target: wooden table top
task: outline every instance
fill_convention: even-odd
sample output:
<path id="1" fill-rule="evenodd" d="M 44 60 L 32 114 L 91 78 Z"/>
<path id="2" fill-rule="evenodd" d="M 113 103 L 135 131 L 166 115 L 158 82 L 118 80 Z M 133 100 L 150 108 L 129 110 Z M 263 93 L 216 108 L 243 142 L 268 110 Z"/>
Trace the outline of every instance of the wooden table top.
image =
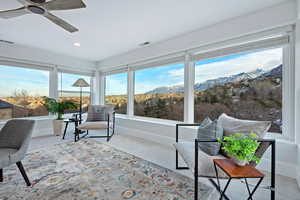
<path id="1" fill-rule="evenodd" d="M 229 159 L 214 159 L 213 162 L 225 172 L 229 177 L 234 178 L 260 178 L 264 177 L 264 174 L 259 171 L 255 168 L 249 165 L 241 166 L 239 166 Z"/>

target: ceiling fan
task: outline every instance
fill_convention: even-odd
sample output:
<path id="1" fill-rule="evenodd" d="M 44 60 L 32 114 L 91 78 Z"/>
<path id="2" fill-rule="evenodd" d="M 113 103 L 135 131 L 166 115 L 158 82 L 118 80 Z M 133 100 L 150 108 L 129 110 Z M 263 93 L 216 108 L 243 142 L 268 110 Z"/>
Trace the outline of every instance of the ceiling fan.
<path id="1" fill-rule="evenodd" d="M 49 1 L 43 0 L 16 0 L 19 2 L 23 4 L 24 6 L 20 8 L 11 10 L 4 11 L 0 11 L 0 18 L 7 19 L 17 17 L 28 14 L 35 14 L 43 16 L 52 22 L 66 30 L 72 33 L 78 31 L 78 29 L 62 19 L 50 13 L 49 11 L 62 10 L 69 10 L 74 9 L 85 8 L 86 6 L 82 0 L 53 0 Z"/>

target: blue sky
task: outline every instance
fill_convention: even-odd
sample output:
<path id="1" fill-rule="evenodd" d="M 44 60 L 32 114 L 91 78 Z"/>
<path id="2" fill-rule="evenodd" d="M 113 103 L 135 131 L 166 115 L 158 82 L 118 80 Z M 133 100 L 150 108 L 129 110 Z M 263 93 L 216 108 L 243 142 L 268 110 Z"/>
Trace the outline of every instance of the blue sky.
<path id="1" fill-rule="evenodd" d="M 49 96 L 49 72 L 47 71 L 37 70 L 24 68 L 4 66 L 0 66 L 0 97 L 12 96 L 15 90 L 19 91 L 24 90 L 28 91 L 29 94 L 33 96 Z M 83 78 L 89 83 L 91 78 L 84 76 L 68 74 L 63 74 L 63 80 L 62 84 L 63 86 L 63 90 L 72 90 L 79 91 L 79 89 L 71 86 L 79 78 Z M 60 74 L 59 75 L 59 91 L 61 87 Z M 83 90 L 89 90 L 87 87 Z"/>
<path id="2" fill-rule="evenodd" d="M 227 76 L 244 72 L 249 72 L 258 69 L 270 70 L 282 63 L 282 49 L 280 48 L 244 54 L 238 54 L 233 56 L 229 56 L 201 61 L 196 63 L 195 72 L 195 82 L 203 82 L 207 80 Z M 11 96 L 15 90 L 20 90 L 24 89 L 28 91 L 30 95 L 39 95 L 46 96 L 49 92 L 49 72 L 45 71 L 22 68 L 3 66 L 0 65 L 0 96 Z M 140 94 L 154 89 L 158 87 L 167 86 L 182 85 L 184 81 L 184 68 L 183 64 L 175 64 L 167 66 L 159 67 L 135 71 L 135 93 Z M 118 95 L 127 93 L 127 73 L 106 76 L 106 95 Z M 71 86 L 78 78 L 83 78 L 90 84 L 90 78 L 86 76 L 67 74 L 62 74 L 62 89 L 69 91 L 71 90 L 76 91 L 79 89 Z M 61 88 L 61 77 L 59 74 L 59 91 Z M 84 88 L 85 91 L 89 91 L 89 88 Z"/>
<path id="3" fill-rule="evenodd" d="M 34 96 L 37 95 L 48 95 L 49 91 L 49 73 L 45 71 L 35 70 L 24 68 L 11 67 L 5 66 L 1 66 L 0 64 L 0 96 L 10 96 L 13 94 L 15 90 L 19 90 L 19 91 L 23 89 L 28 90 L 29 94 Z"/>
<path id="4" fill-rule="evenodd" d="M 244 54 L 237 54 L 232 56 L 228 56 L 200 61 L 196 63 L 195 72 L 195 83 L 202 82 L 208 80 L 228 76 L 244 72 L 249 72 L 258 69 L 269 70 L 276 67 L 282 63 L 282 48 L 267 50 Z M 167 86 L 182 85 L 184 81 L 184 68 L 183 64 L 172 65 L 159 67 L 135 71 L 135 94 L 141 94 L 159 87 Z M 107 87 L 106 91 L 106 95 L 117 95 L 126 94 L 127 80 L 126 72 L 122 74 L 119 74 L 108 76 L 106 82 Z"/>

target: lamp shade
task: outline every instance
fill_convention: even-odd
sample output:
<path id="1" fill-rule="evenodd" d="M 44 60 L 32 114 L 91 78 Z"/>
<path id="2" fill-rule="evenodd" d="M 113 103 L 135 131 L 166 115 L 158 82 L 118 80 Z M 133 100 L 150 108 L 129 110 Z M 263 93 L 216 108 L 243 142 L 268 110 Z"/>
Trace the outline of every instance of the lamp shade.
<path id="1" fill-rule="evenodd" d="M 89 87 L 90 85 L 83 79 L 81 78 L 79 79 L 71 86 L 76 87 Z"/>

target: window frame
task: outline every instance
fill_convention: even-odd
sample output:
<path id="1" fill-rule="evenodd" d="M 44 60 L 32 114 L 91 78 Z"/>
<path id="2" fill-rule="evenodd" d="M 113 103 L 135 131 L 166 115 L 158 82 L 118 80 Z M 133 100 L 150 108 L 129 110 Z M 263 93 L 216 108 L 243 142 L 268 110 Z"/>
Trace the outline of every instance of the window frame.
<path id="1" fill-rule="evenodd" d="M 127 99 L 127 103 L 126 114 L 116 113 L 118 115 L 125 115 L 123 116 L 129 115 L 128 109 L 129 99 L 128 91 L 129 87 L 128 85 L 129 79 L 129 75 L 128 71 L 124 71 L 125 70 L 121 71 L 117 71 L 113 73 L 109 73 L 105 74 L 104 79 L 104 105 L 106 102 L 106 96 L 107 96 L 106 92 L 107 86 L 106 88 L 107 84 L 107 76 L 111 76 L 119 74 L 126 74 L 126 83 L 127 81 L 126 90 L 126 94 L 125 94 Z"/>
<path id="2" fill-rule="evenodd" d="M 75 87 L 74 86 L 74 90 L 63 90 L 62 87 L 62 75 L 63 73 L 66 74 L 82 76 L 86 76 L 90 78 L 89 85 L 90 85 L 89 89 L 90 88 L 89 92 L 87 92 L 89 91 L 82 91 L 83 95 L 84 93 L 88 94 L 89 93 L 89 99 L 91 105 L 93 100 L 92 96 L 93 86 L 93 77 L 94 76 L 83 73 L 75 73 L 77 72 L 72 73 L 68 71 L 63 71 L 59 70 L 58 72 L 57 70 L 57 94 L 57 99 L 59 99 L 62 92 L 71 92 L 76 94 L 80 94 L 80 91 L 75 89 Z M 59 81 L 60 79 L 61 83 L 61 88 L 59 88 Z M 59 79 L 59 75 L 61 78 Z"/>
<path id="3" fill-rule="evenodd" d="M 135 66 L 131 68 L 130 68 L 128 73 L 132 72 L 132 79 L 130 84 L 128 79 L 128 87 L 131 87 L 132 91 L 130 93 L 131 98 L 132 98 L 131 102 L 132 106 L 130 107 L 132 114 L 131 116 L 136 118 L 143 119 L 148 119 L 154 121 L 159 121 L 163 120 L 167 121 L 186 122 L 186 111 L 185 107 L 187 103 L 185 102 L 186 98 L 185 99 L 186 91 L 186 85 L 185 83 L 186 79 L 185 75 L 186 65 L 190 65 L 184 61 L 186 60 L 181 60 L 181 59 L 186 57 L 186 55 L 182 56 L 181 54 L 178 60 L 178 58 L 174 59 L 175 58 L 165 60 L 152 62 L 150 63 L 142 64 L 139 66 Z M 178 65 L 176 64 L 181 64 L 183 65 L 184 73 L 183 77 L 184 81 L 184 95 L 183 93 L 184 109 L 182 115 L 183 116 L 183 120 L 179 121 L 167 119 L 157 118 L 145 116 L 139 116 L 134 114 L 134 108 L 135 92 L 136 82 L 135 78 L 136 73 L 134 72 L 138 71 L 156 68 L 161 68 L 170 66 L 174 65 Z"/>
<path id="4" fill-rule="evenodd" d="M 0 66 L 2 66 L 14 68 L 29 69 L 31 70 L 44 71 L 48 72 L 48 97 L 52 96 L 51 95 L 51 76 L 52 68 L 46 66 L 31 64 L 24 63 L 11 61 L 4 61 L 0 60 Z M 0 123 L 7 122 L 8 120 L 15 119 L 42 119 L 49 116 L 49 113 L 48 115 L 36 116 L 21 117 L 15 118 L 4 119 L 0 119 Z"/>
<path id="5" fill-rule="evenodd" d="M 288 39 L 288 43 L 279 45 L 275 44 L 274 46 L 270 45 L 267 47 L 262 46 L 261 48 L 248 49 L 246 52 L 242 51 L 236 53 L 246 53 L 252 51 L 261 50 L 265 50 L 275 48 L 283 48 L 283 75 L 282 99 L 283 97 L 282 112 L 283 128 L 281 134 L 277 133 L 267 132 L 266 137 L 291 141 L 294 141 L 295 137 L 294 126 L 294 105 L 295 107 L 294 100 L 295 91 L 293 90 L 295 82 L 294 79 L 294 65 L 293 63 L 295 59 L 294 48 L 294 44 L 293 42 L 294 38 L 293 31 L 287 34 Z M 218 57 L 223 57 L 219 54 L 218 56 L 214 56 L 208 57 L 209 53 L 204 52 L 205 56 L 202 58 L 206 59 L 210 59 Z M 223 56 L 234 55 L 233 53 L 228 53 L 225 51 L 223 51 Z M 194 58 L 189 62 L 195 63 Z M 229 47 L 229 52 L 233 52 L 230 49 Z M 237 48 L 234 45 L 233 48 Z"/>
<path id="6" fill-rule="evenodd" d="M 283 121 L 283 127 L 282 134 L 274 133 L 267 133 L 266 137 L 291 141 L 295 140 L 294 127 L 294 112 L 295 101 L 294 103 L 295 92 L 293 89 L 295 85 L 294 74 L 295 69 L 294 68 L 295 53 L 294 44 L 294 31 L 290 31 L 283 36 L 279 36 L 278 40 L 274 39 L 274 37 L 258 40 L 242 43 L 244 46 L 241 51 L 235 53 L 248 53 L 243 51 L 243 49 L 249 52 L 251 51 L 275 48 L 283 48 L 283 103 L 282 107 Z M 142 116 L 134 116 L 134 104 L 135 82 L 135 71 L 150 68 L 180 63 L 184 63 L 184 122 L 189 123 L 194 123 L 194 94 L 195 74 L 195 57 L 204 55 L 205 59 L 214 58 L 216 54 L 210 54 L 213 56 L 209 58 L 209 48 L 199 54 L 199 49 L 196 50 L 186 51 L 182 60 L 182 54 L 180 55 L 181 61 L 174 59 L 170 60 L 177 60 L 174 62 L 165 62 L 169 60 L 168 56 L 163 56 L 149 64 L 149 60 L 144 64 L 136 64 L 128 65 L 122 70 L 118 70 L 118 73 L 127 71 L 127 93 L 128 97 L 127 118 L 142 118 L 151 121 L 171 121 L 166 119 L 159 119 Z M 218 57 L 234 54 L 232 50 L 238 50 L 238 44 L 233 44 L 231 49 L 227 47 L 225 48 L 221 45 L 213 48 L 212 51 L 216 51 L 222 52 L 222 55 L 218 55 Z M 250 45 L 254 44 L 252 49 L 244 45 Z M 259 44 L 260 41 L 265 43 L 263 44 Z M 223 50 L 228 48 L 228 52 Z"/>

